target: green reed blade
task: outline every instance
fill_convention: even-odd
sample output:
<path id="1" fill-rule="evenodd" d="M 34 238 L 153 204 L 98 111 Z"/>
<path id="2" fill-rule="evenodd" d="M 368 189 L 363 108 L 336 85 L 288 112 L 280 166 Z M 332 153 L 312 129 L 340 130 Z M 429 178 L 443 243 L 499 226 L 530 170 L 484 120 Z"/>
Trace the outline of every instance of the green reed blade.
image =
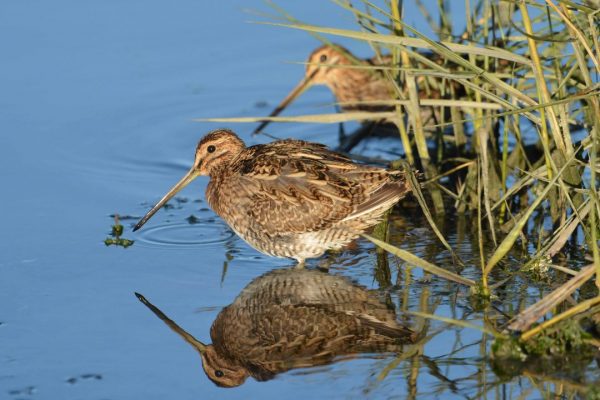
<path id="1" fill-rule="evenodd" d="M 410 264 L 418 267 L 433 274 L 448 280 L 468 286 L 476 286 L 476 282 L 472 280 L 451 272 L 422 259 L 415 255 L 405 250 L 396 247 L 366 234 L 362 234 L 362 236 L 385 250 L 398 257 Z"/>
<path id="2" fill-rule="evenodd" d="M 565 170 L 571 165 L 574 159 L 574 153 L 565 163 L 552 180 L 538 196 L 529 207 L 522 217 L 518 221 L 508 234 L 496 249 L 491 258 L 489 259 L 484 271 L 484 274 L 488 275 L 493 268 L 510 250 L 517 239 L 520 235 L 523 228 L 525 226 L 534 210 L 545 200 L 547 195 L 562 175 Z"/>

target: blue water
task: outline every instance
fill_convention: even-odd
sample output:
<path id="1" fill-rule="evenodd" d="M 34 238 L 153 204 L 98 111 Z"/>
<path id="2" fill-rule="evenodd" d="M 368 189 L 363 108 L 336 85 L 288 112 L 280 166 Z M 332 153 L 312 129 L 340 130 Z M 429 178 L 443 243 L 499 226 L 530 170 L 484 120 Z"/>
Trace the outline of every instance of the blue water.
<path id="1" fill-rule="evenodd" d="M 141 292 L 200 339 L 209 342 L 209 327 L 218 313 L 253 279 L 273 269 L 289 266 L 292 262 L 265 257 L 238 239 L 204 202 L 205 179 L 199 179 L 183 191 L 172 209 L 160 211 L 142 230 L 134 234 L 129 228 L 190 166 L 196 141 L 206 132 L 222 125 L 193 122 L 193 118 L 265 115 L 301 77 L 304 67 L 283 61 L 302 61 L 319 42 L 300 31 L 248 22 L 262 19 L 243 10 L 271 11 L 263 2 L 135 1 L 4 1 L 0 5 L 0 132 L 0 168 L 2 179 L 0 262 L 0 399 L 154 399 L 307 397 L 356 398 L 362 397 L 403 398 L 413 393 L 425 398 L 475 396 L 481 386 L 473 375 L 499 382 L 480 355 L 482 333 L 432 323 L 434 337 L 420 350 L 430 359 L 440 359 L 441 374 L 451 380 L 462 379 L 453 390 L 423 358 L 399 363 L 380 381 L 382 371 L 394 363 L 395 355 L 366 356 L 314 369 L 293 370 L 263 384 L 250 379 L 238 389 L 226 390 L 214 386 L 202 373 L 199 356 L 142 306 L 132 292 Z M 470 313 L 465 292 L 437 280 L 420 282 L 420 273 L 413 271 L 415 283 L 409 286 L 399 282 L 389 294 L 398 305 L 405 294 L 410 299 L 402 308 L 418 308 L 420 301 L 439 303 L 436 314 Z M 289 0 L 277 2 L 298 19 L 315 24 L 356 29 L 352 16 L 332 3 L 319 1 L 297 2 Z M 375 256 L 372 245 L 361 241 L 357 247 L 339 254 L 330 272 L 350 277 L 368 288 L 380 287 L 373 275 Z M 431 254 L 432 233 L 400 217 L 397 229 L 411 250 L 442 265 L 451 259 L 442 251 Z M 336 125 L 277 124 L 268 128 L 279 136 L 308 139 L 336 145 Z M 324 112 L 333 98 L 325 88 L 313 88 L 295 103 L 289 114 Z M 125 237 L 136 242 L 127 249 L 105 246 L 115 212 L 124 216 Z M 455 240 L 458 252 L 476 267 L 478 258 L 467 241 Z M 233 126 L 249 144 L 268 140 L 249 137 L 253 124 Z M 336 39 L 364 57 L 370 54 L 367 45 Z M 407 21 L 429 32 L 412 7 L 408 7 Z M 378 141 L 367 150 L 384 155 L 390 145 Z M 190 214 L 199 219 L 197 225 L 186 222 Z M 449 356 L 451 348 L 464 346 L 456 355 Z M 420 374 L 413 384 L 410 377 L 415 368 Z M 509 387 L 518 394 L 519 379 Z M 473 276 L 477 268 L 470 267 L 463 273 Z M 446 300 L 458 292 L 459 302 Z M 499 395 L 497 387 L 491 389 L 490 396 Z M 399 274 L 393 262 L 393 280 Z"/>

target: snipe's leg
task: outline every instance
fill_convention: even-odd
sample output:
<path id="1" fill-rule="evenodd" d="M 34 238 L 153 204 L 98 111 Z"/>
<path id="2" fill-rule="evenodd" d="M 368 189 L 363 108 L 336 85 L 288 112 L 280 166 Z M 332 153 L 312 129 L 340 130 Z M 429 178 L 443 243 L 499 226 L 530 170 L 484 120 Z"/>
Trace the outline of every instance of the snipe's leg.
<path id="1" fill-rule="evenodd" d="M 329 273 L 330 266 L 334 264 L 334 258 L 330 255 L 328 255 L 325 259 L 320 261 L 317 267 L 318 269 L 319 270 L 325 273 Z"/>
<path id="2" fill-rule="evenodd" d="M 340 122 L 338 128 L 338 139 L 340 143 L 340 144 L 345 142 L 346 136 L 344 125 L 344 123 L 342 122 Z M 336 111 L 336 113 L 341 113 L 343 112 L 339 106 L 337 104 L 335 107 Z"/>

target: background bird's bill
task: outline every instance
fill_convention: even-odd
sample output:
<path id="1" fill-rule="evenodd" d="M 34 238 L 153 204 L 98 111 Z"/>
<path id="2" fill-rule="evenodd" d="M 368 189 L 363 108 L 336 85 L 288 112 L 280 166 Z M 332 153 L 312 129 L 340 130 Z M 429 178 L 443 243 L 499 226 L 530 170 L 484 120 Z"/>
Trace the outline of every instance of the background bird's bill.
<path id="1" fill-rule="evenodd" d="M 136 224 L 133 230 L 134 232 L 141 228 L 154 214 L 176 194 L 180 191 L 192 181 L 199 176 L 199 172 L 196 166 L 195 162 L 195 166 L 191 168 L 188 172 L 176 185 L 172 187 L 166 195 Z"/>
<path id="2" fill-rule="evenodd" d="M 273 117 L 278 115 L 281 112 L 295 99 L 311 86 L 312 80 L 319 69 L 315 69 L 309 76 L 303 78 L 297 86 L 290 91 L 290 92 L 281 102 L 271 113 L 268 117 Z M 264 121 L 254 130 L 253 135 L 259 134 L 271 121 Z"/>

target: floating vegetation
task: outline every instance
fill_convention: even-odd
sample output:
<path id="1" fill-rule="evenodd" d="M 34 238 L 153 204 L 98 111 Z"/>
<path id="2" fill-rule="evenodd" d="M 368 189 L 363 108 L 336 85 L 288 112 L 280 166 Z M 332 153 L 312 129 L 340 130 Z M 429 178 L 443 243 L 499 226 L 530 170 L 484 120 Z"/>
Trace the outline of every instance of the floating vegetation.
<path id="1" fill-rule="evenodd" d="M 200 219 L 194 215 L 193 214 L 186 218 L 189 224 L 196 224 L 200 223 Z"/>
<path id="2" fill-rule="evenodd" d="M 67 379 L 66 382 L 73 385 L 81 381 L 90 380 L 102 380 L 103 378 L 104 377 L 100 374 L 92 373 L 88 373 L 86 374 L 82 374 L 78 376 L 74 376 Z"/>
<path id="3" fill-rule="evenodd" d="M 551 329 L 542 332 L 530 340 L 524 340 L 518 337 L 506 337 L 496 338 L 491 348 L 493 358 L 498 359 L 509 359 L 523 361 L 537 357 L 564 357 L 574 352 L 581 354 L 586 351 L 590 356 L 594 354 L 594 346 L 587 340 L 593 338 L 590 334 L 584 330 L 580 324 L 573 320 L 568 320 L 563 323 L 557 325 Z"/>
<path id="4" fill-rule="evenodd" d="M 120 223 L 120 219 L 118 214 L 114 214 L 113 219 L 114 217 L 114 224 L 111 228 L 111 232 L 109 236 L 103 241 L 107 247 L 112 245 L 121 247 L 126 248 L 134 244 L 134 242 L 136 241 L 120 237 L 123 233 L 124 229 L 123 225 Z"/>
<path id="5" fill-rule="evenodd" d="M 552 262 L 551 257 L 547 256 L 545 257 L 541 257 L 525 265 L 521 270 L 528 275 L 532 280 L 537 281 L 550 282 L 552 274 L 551 265 Z"/>

